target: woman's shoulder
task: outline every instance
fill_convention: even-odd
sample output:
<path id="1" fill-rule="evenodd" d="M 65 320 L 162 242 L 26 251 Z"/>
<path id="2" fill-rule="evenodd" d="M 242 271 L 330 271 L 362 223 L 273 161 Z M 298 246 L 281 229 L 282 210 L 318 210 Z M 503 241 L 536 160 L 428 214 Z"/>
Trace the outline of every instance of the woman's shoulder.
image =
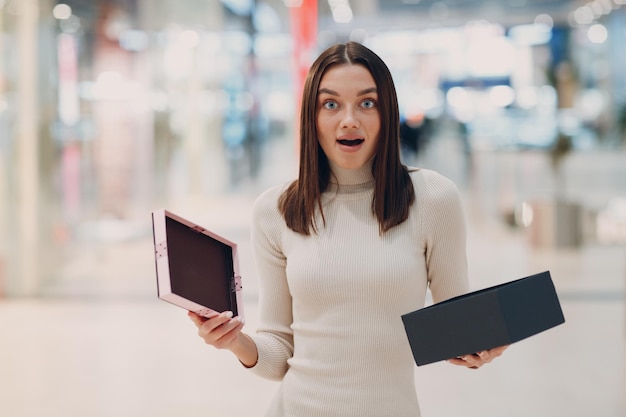
<path id="1" fill-rule="evenodd" d="M 407 167 L 409 174 L 414 185 L 418 189 L 432 189 L 457 190 L 457 186 L 451 179 L 436 171 L 429 169 L 413 167 Z"/>
<path id="2" fill-rule="evenodd" d="M 278 201 L 282 193 L 284 192 L 291 182 L 291 181 L 283 183 L 272 186 L 264 191 L 258 196 L 254 202 L 253 207 L 253 212 L 256 214 L 263 213 L 278 212 Z"/>
<path id="3" fill-rule="evenodd" d="M 422 217 L 427 228 L 436 227 L 453 219 L 463 219 L 463 208 L 462 197 L 460 191 L 454 182 L 447 177 L 436 171 L 427 169 L 420 169 L 409 172 L 414 185 L 416 202 L 412 209 Z"/>
<path id="4" fill-rule="evenodd" d="M 409 169 L 409 173 L 415 189 L 416 197 L 420 205 L 432 208 L 438 210 L 447 207 L 451 204 L 458 204 L 461 196 L 460 191 L 455 183 L 450 179 L 437 171 L 421 168 Z"/>

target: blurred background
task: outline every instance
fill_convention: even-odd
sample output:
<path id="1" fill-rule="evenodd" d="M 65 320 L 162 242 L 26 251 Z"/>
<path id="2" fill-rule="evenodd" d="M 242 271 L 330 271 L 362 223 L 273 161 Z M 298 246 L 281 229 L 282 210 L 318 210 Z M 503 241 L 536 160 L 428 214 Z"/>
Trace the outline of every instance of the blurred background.
<path id="1" fill-rule="evenodd" d="M 567 323 L 512 346 L 501 359 L 475 373 L 443 363 L 417 368 L 416 379 L 424 416 L 626 416 L 625 355 L 626 243 L 626 0 L 71 0 L 0 0 L 0 416 L 261 416 L 278 385 L 247 373 L 230 354 L 205 347 L 184 311 L 157 299 L 150 212 L 162 206 L 239 243 L 248 330 L 256 328 L 257 278 L 248 248 L 250 204 L 267 187 L 293 178 L 297 172 L 296 122 L 304 74 L 317 54 L 333 43 L 354 40 L 366 44 L 385 60 L 393 73 L 401 106 L 403 158 L 406 163 L 436 170 L 455 181 L 463 195 L 468 222 L 468 248 L 472 288 L 477 289 L 547 270 L 551 271 Z"/>

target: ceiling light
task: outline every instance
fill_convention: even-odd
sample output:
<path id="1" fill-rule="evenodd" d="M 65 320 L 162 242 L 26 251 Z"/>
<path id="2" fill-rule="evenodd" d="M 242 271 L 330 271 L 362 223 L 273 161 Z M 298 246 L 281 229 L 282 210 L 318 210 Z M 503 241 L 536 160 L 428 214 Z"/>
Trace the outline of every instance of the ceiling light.
<path id="1" fill-rule="evenodd" d="M 72 14 L 72 10 L 71 7 L 66 4 L 57 4 L 53 9 L 53 15 L 56 19 L 60 20 L 64 20 L 69 18 Z"/>

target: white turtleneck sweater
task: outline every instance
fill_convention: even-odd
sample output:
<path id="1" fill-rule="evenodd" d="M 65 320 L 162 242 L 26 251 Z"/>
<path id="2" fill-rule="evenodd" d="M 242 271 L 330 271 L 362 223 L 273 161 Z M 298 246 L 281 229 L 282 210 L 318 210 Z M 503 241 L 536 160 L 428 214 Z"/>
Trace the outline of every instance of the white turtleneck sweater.
<path id="1" fill-rule="evenodd" d="M 271 187 L 256 200 L 253 212 L 252 244 L 259 275 L 259 326 L 253 338 L 258 348 L 258 362 L 251 370 L 262 376 L 283 381 L 266 417 L 419 417 L 420 413 L 414 382 L 414 362 L 400 316 L 423 307 L 428 287 L 435 303 L 468 291 L 465 220 L 457 188 L 451 181 L 430 170 L 421 169 L 410 172 L 417 197 L 408 219 L 380 237 L 378 224 L 371 208 L 374 184 L 370 163 L 358 170 L 346 170 L 331 164 L 334 177 L 328 190 L 323 195 L 323 207 L 326 224 L 317 218 L 318 233 L 304 236 L 289 230 L 277 207 L 277 199 L 286 186 Z"/>

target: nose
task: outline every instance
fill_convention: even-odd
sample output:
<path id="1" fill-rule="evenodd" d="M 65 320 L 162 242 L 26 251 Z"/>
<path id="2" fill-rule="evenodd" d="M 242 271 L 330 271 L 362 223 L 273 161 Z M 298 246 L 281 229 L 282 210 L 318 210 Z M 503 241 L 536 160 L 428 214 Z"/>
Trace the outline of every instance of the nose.
<path id="1" fill-rule="evenodd" d="M 357 128 L 359 125 L 358 117 L 357 117 L 355 109 L 351 106 L 346 106 L 341 122 L 341 128 Z"/>

